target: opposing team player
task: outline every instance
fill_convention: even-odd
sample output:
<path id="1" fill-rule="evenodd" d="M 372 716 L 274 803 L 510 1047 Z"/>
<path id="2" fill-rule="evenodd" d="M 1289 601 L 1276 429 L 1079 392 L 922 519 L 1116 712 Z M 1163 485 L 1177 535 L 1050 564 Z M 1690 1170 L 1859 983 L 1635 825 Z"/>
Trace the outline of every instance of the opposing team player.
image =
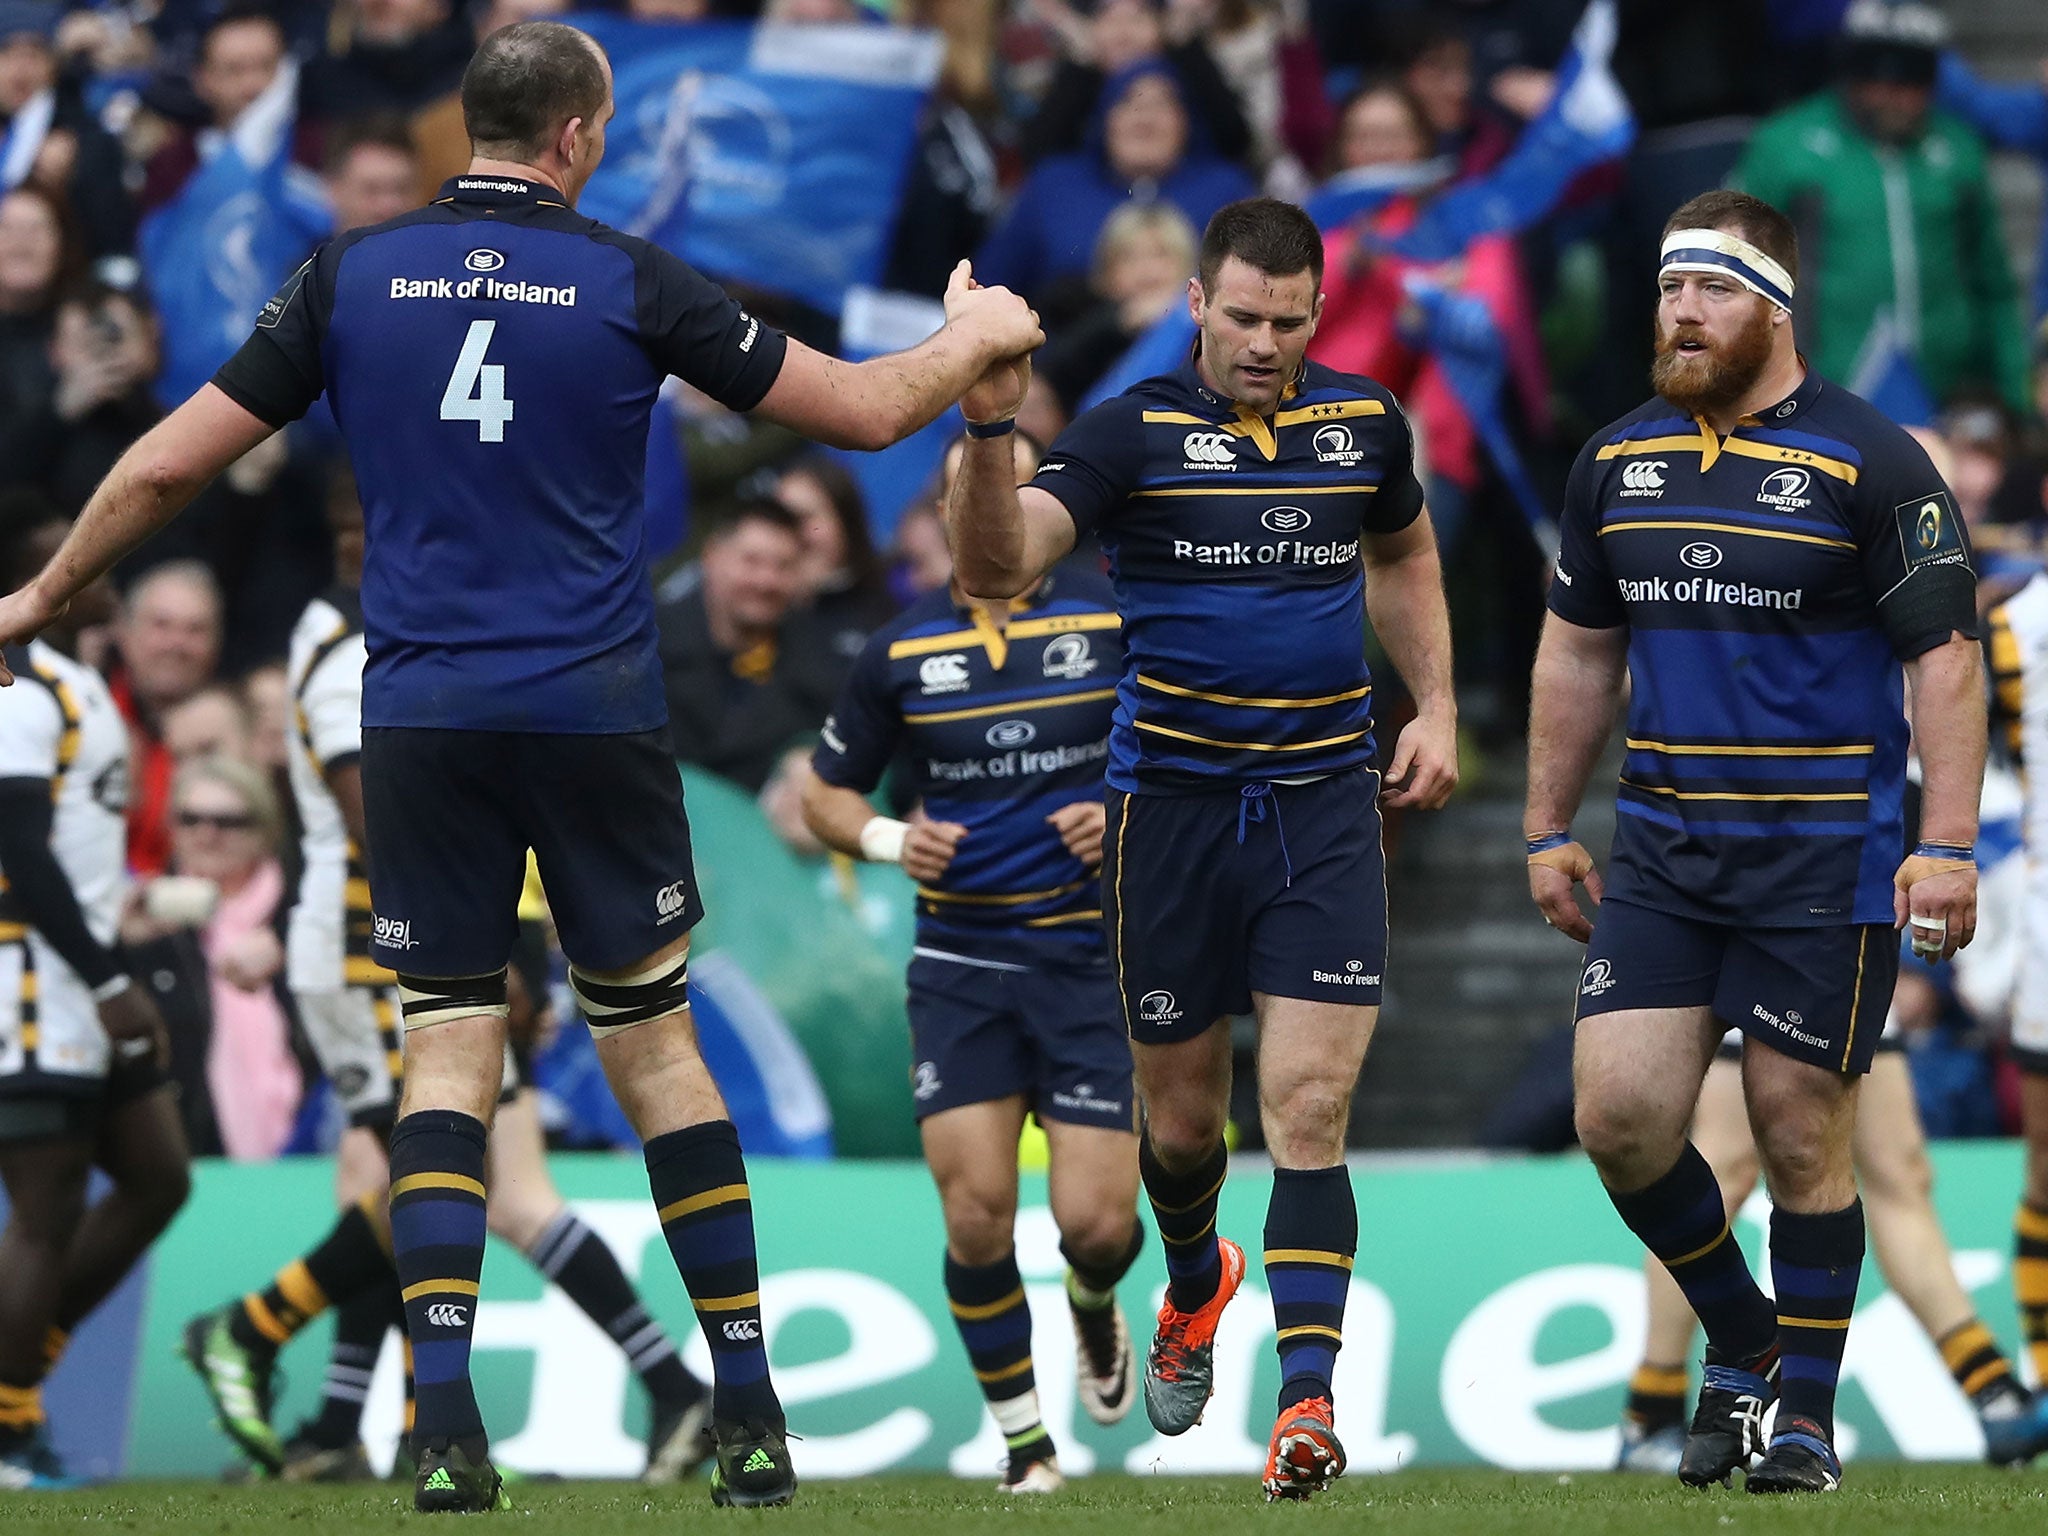
<path id="1" fill-rule="evenodd" d="M 1747 195 L 1716 191 L 1685 204 L 1667 224 L 1661 261 L 1654 399 L 1596 437 L 1580 455 L 1567 490 L 1561 553 L 1535 672 L 1526 824 L 1531 890 L 1547 922 L 1590 945 L 1579 995 L 1575 1069 L 1577 1130 L 1622 1218 L 1670 1271 L 1707 1330 L 1707 1370 L 1679 1473 L 1690 1484 L 1724 1481 L 1760 1449 L 1762 1410 L 1779 1406 L 1770 1445 L 1746 1483 L 1751 1492 L 1834 1489 L 1841 1478 L 1831 1423 L 1837 1380 L 1865 1246 L 1851 1150 L 1858 1087 L 1878 1042 L 1899 962 L 1896 928 L 1910 925 L 1918 951 L 1942 959 L 1970 940 L 1975 922 L 1974 841 L 1986 735 L 1968 541 L 1945 488 L 1919 445 L 1864 402 L 1809 370 L 1794 346 L 1795 235 L 1782 213 Z M 1686 1135 L 1703 1079 L 1725 1027 L 1744 1031 L 1743 1075 L 1749 1118 L 1774 1208 L 1769 1242 L 1777 1306 L 1759 1290 L 1732 1236 L 1712 1169 Z M 1611 877 L 1595 925 L 1575 905 L 1577 882 L 1600 900 L 1600 881 L 1568 827 L 1611 728 L 1625 675 L 1632 685 Z M 1907 676 L 1925 785 L 1919 846 L 1904 847 Z"/>
<path id="2" fill-rule="evenodd" d="M 67 1479 L 48 1441 L 40 1387 L 74 1326 L 110 1294 L 181 1207 L 189 1190 L 189 1153 L 165 1068 L 169 1037 L 149 992 L 128 977 L 114 943 L 124 886 L 129 734 L 101 677 L 68 653 L 79 628 L 112 619 L 112 591 L 104 581 L 88 584 L 41 640 L 8 646 L 4 659 L 17 685 L 0 695 L 0 1089 L 0 1175 L 9 1203 L 0 1252 L 0 1490 L 61 1486 Z M 30 577 L 64 537 L 65 524 L 14 506 L 25 521 L 10 531 L 0 568 L 13 584 Z M 114 1180 L 109 1193 L 88 1205 L 88 1179 L 96 1163 Z"/>
<path id="3" fill-rule="evenodd" d="M 806 822 L 830 848 L 903 867 L 917 883 L 918 936 L 908 974 L 916 1117 L 945 1216 L 947 1297 L 977 1378 L 1009 1449 L 1002 1489 L 1031 1494 L 1061 1487 L 1055 1446 L 1041 1419 L 1033 1365 L 1031 1318 L 1014 1247 L 1020 1130 L 1031 1113 L 1047 1133 L 1051 1210 L 1062 1237 L 1083 1407 L 1099 1424 L 1120 1422 L 1135 1398 L 1135 1360 L 1115 1290 L 1143 1242 L 1135 1212 L 1138 1172 L 1130 1051 L 1101 929 L 1102 776 L 1121 654 L 1113 592 L 1099 576 L 1063 567 L 1017 600 L 976 601 L 954 588 L 931 594 L 869 640 L 829 718 L 804 793 Z M 909 823 L 876 813 L 866 799 L 901 755 L 918 805 Z M 1018 437 L 1019 458 L 1035 469 L 1038 454 Z"/>
<path id="4" fill-rule="evenodd" d="M 458 1511 L 505 1505 L 468 1369 L 484 1240 L 485 1133 L 499 1089 L 508 1007 L 505 976 L 528 848 L 536 853 L 577 990 L 615 1094 L 644 1141 L 652 1195 L 714 1360 L 715 1500 L 750 1505 L 787 1502 L 796 1487 L 760 1319 L 755 1230 L 739 1139 L 697 1049 L 687 1010 L 687 936 L 701 912 L 663 700 L 642 526 L 645 447 L 651 401 L 671 371 L 723 402 L 843 446 L 882 447 L 931 420 L 995 363 L 1035 348 L 1043 336 L 1024 302 L 956 273 L 945 328 L 912 352 L 847 365 L 786 341 L 673 256 L 576 214 L 572 205 L 601 158 L 613 105 L 609 60 L 588 36 L 555 22 L 505 27 L 478 46 L 461 88 L 474 162 L 427 208 L 335 238 L 285 284 L 223 371 L 122 456 L 45 572 L 0 604 L 0 640 L 18 641 L 42 629 L 81 585 L 166 521 L 224 467 L 326 394 L 341 425 L 366 511 L 363 789 L 376 910 L 371 956 L 399 975 L 407 1034 L 405 1095 L 390 1146 L 392 1229 L 415 1359 L 419 1509 Z"/>
<path id="5" fill-rule="evenodd" d="M 365 1394 L 386 1332 L 404 1323 L 400 1287 L 390 1256 L 384 1143 L 395 1119 L 403 1076 L 396 977 L 369 954 L 372 925 L 361 783 L 362 691 L 365 647 L 358 594 L 363 550 L 362 512 L 345 475 L 330 494 L 329 521 L 335 536 L 337 585 L 310 605 L 294 631 L 287 669 L 294 710 L 289 775 L 303 833 L 302 878 L 288 933 L 288 976 L 309 1038 L 354 1128 L 372 1141 L 337 1160 L 341 1218 L 316 1246 L 281 1269 L 270 1284 L 187 1324 L 182 1350 L 205 1384 L 223 1429 L 261 1469 L 292 1481 L 348 1480 L 372 1475 L 359 1435 Z M 524 1043 L 515 1029 L 501 1100 L 489 1137 L 489 1230 L 513 1243 L 626 1353 L 651 1398 L 646 1481 L 674 1482 L 702 1464 L 710 1404 L 706 1388 L 684 1368 L 672 1339 L 647 1313 L 609 1246 L 568 1208 L 549 1177 L 534 1090 L 524 1082 Z M 336 1326 L 320 1411 L 287 1440 L 271 1423 L 276 1359 L 283 1345 L 332 1304 Z M 545 975 L 513 990 L 530 1016 Z"/>
<path id="6" fill-rule="evenodd" d="M 1215 1326 L 1245 1273 L 1243 1250 L 1216 1232 L 1232 1061 L 1227 1014 L 1256 1012 L 1261 1115 L 1276 1171 L 1264 1238 L 1283 1380 L 1264 1484 L 1270 1498 L 1307 1498 L 1344 1469 L 1332 1422 L 1331 1381 L 1357 1241 L 1357 1215 L 1344 1153 L 1349 1108 L 1378 1011 L 1387 940 L 1379 803 L 1439 806 L 1456 781 L 1451 651 L 1439 566 L 1403 413 L 1382 386 L 1303 361 L 1321 309 L 1322 238 L 1300 208 L 1259 198 L 1221 209 L 1206 229 L 1188 303 L 1201 336 L 1187 363 L 1084 414 L 1056 441 L 1029 487 L 1015 487 L 1005 434 L 1025 390 L 1028 364 L 997 368 L 964 401 L 972 439 L 948 510 L 962 585 L 977 597 L 1023 594 L 1089 530 L 1111 557 L 1127 655 L 1111 737 L 1103 886 L 1105 919 L 1146 1114 L 1140 1168 L 1166 1252 L 1169 1284 L 1144 1374 L 1148 1415 L 1163 1434 L 1195 1425 L 1212 1393 Z M 1367 613 L 1420 710 L 1396 742 L 1383 784 L 1376 758 L 1363 639 Z"/>

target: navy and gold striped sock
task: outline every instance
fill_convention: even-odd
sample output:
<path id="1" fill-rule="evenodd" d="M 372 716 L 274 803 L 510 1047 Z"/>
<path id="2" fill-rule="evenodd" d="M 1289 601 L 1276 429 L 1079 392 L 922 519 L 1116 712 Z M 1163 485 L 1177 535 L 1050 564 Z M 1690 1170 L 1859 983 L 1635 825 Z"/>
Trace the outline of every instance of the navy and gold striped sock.
<path id="1" fill-rule="evenodd" d="M 470 1379 L 469 1365 L 486 1232 L 485 1185 L 486 1127 L 475 1118 L 455 1111 L 429 1110 L 405 1115 L 395 1126 L 390 1141 L 391 1227 L 412 1353 L 416 1392 L 415 1449 L 440 1441 L 472 1440 L 483 1436 L 483 1424 Z"/>
<path id="2" fill-rule="evenodd" d="M 645 1144 L 645 1156 L 652 1193 L 667 1242 L 709 1345 L 714 1370 L 713 1413 L 721 1421 L 760 1420 L 780 1428 L 784 1415 L 772 1385 L 760 1312 L 757 1250 L 746 1171 L 736 1128 L 722 1119 L 657 1136 Z"/>
<path id="3" fill-rule="evenodd" d="M 1347 1168 L 1340 1165 L 1320 1170 L 1276 1169 L 1264 1233 L 1264 1263 L 1273 1305 L 1282 1378 L 1278 1408 L 1283 1412 L 1303 1400 L 1331 1397 L 1335 1355 L 1341 1347 L 1344 1312 L 1357 1243 L 1358 1227 L 1355 1199 Z"/>
<path id="4" fill-rule="evenodd" d="M 1865 1251 L 1863 1207 L 1859 1199 L 1842 1210 L 1817 1214 L 1795 1213 L 1781 1207 L 1773 1210 L 1770 1233 L 1771 1266 L 1778 1308 L 1777 1327 L 1782 1352 L 1777 1436 L 1789 1433 L 1788 1419 L 1805 1419 L 1818 1427 L 1820 1437 L 1832 1441 L 1834 1406 L 1841 1364 Z"/>
<path id="5" fill-rule="evenodd" d="M 1664 1365 L 1643 1362 L 1631 1376 L 1624 1413 L 1647 1434 L 1672 1425 L 1685 1423 L 1690 1386 L 1688 1371 L 1684 1364 Z"/>
<path id="6" fill-rule="evenodd" d="M 2022 1333 L 2036 1382 L 2048 1384 L 2048 1211 L 2023 1202 L 2018 1210 L 2015 1222 L 2014 1290 L 2022 1324 Z"/>
<path id="7" fill-rule="evenodd" d="M 1200 1164 L 1183 1174 L 1170 1171 L 1157 1159 L 1148 1134 L 1140 1143 L 1140 1171 L 1164 1249 L 1172 1306 L 1183 1312 L 1196 1312 L 1215 1296 L 1221 1280 L 1221 1255 L 1216 1235 L 1217 1208 L 1229 1156 L 1221 1140 Z"/>
<path id="8" fill-rule="evenodd" d="M 1710 1347 L 1724 1364 L 1741 1365 L 1770 1352 L 1777 1340 L 1776 1310 L 1757 1286 L 1732 1232 L 1723 1197 L 1709 1164 L 1688 1140 L 1671 1170 L 1644 1189 L 1631 1193 L 1607 1192 L 1619 1215 L 1655 1257 L 1663 1262 L 1703 1325 Z"/>
<path id="9" fill-rule="evenodd" d="M 1960 1390 L 1980 1411 L 2010 1397 L 2023 1396 L 2010 1362 L 1982 1320 L 1975 1317 L 1948 1332 L 1936 1342 L 1945 1362 Z"/>
<path id="10" fill-rule="evenodd" d="M 971 1267 L 947 1252 L 943 1277 L 951 1310 L 977 1379 L 1012 1456 L 1031 1461 L 1052 1454 L 1049 1438 L 1041 1420 L 1033 1363 L 1031 1315 L 1014 1251 L 992 1264 Z"/>
<path id="11" fill-rule="evenodd" d="M 245 1349 L 273 1352 L 330 1307 L 388 1284 L 396 1272 L 371 1213 L 381 1196 L 367 1196 L 345 1210 L 318 1246 L 281 1269 L 266 1289 L 248 1294 L 229 1315 L 229 1332 Z"/>

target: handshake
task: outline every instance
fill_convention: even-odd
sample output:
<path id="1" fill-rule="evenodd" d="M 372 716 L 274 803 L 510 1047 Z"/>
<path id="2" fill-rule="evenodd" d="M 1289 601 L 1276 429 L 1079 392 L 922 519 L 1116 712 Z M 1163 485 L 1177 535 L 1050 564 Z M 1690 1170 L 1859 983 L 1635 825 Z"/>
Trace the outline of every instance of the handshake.
<path id="1" fill-rule="evenodd" d="M 963 260 L 953 270 L 944 299 L 947 326 L 980 351 L 989 361 L 981 375 L 967 390 L 959 403 L 968 422 L 980 425 L 1015 418 L 1023 404 L 1031 376 L 1030 356 L 1046 340 L 1037 315 L 1023 299 L 1004 287 L 983 287 L 973 279 L 970 262 Z"/>

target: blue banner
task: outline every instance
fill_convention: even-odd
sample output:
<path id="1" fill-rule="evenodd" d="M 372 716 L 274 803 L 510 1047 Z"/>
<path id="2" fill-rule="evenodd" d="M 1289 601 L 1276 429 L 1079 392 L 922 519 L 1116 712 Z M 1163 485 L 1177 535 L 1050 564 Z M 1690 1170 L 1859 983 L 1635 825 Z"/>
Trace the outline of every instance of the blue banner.
<path id="1" fill-rule="evenodd" d="M 579 200 L 582 211 L 620 229 L 652 239 L 716 278 L 781 292 L 836 316 L 848 285 L 879 282 L 923 108 L 937 76 L 942 46 L 935 34 L 864 25 L 816 26 L 645 23 L 586 13 L 576 20 L 613 58 L 617 107 L 606 158 Z"/>

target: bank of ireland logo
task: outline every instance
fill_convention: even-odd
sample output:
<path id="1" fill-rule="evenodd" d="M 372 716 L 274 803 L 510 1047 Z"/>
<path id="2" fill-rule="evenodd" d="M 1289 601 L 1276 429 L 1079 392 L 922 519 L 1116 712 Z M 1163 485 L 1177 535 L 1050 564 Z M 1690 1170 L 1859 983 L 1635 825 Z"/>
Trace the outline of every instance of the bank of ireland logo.
<path id="1" fill-rule="evenodd" d="M 1268 509 L 1261 515 L 1261 524 L 1273 533 L 1290 534 L 1301 532 L 1309 526 L 1312 516 L 1302 508 L 1290 506 L 1276 506 Z"/>
<path id="2" fill-rule="evenodd" d="M 1184 1015 L 1173 992 L 1161 989 L 1148 992 L 1139 999 L 1138 1016 L 1141 1022 L 1149 1024 L 1167 1024 L 1178 1020 Z"/>
<path id="3" fill-rule="evenodd" d="M 1594 961 L 1587 966 L 1583 974 L 1581 990 L 1581 996 L 1600 996 L 1616 985 L 1611 963 L 1603 958 Z"/>
<path id="4" fill-rule="evenodd" d="M 1048 643 L 1043 654 L 1042 671 L 1044 676 L 1068 679 L 1077 679 L 1094 673 L 1100 662 L 1092 657 L 1090 643 L 1084 634 L 1070 634 L 1056 637 Z"/>
<path id="5" fill-rule="evenodd" d="M 1633 460 L 1624 469 L 1622 480 L 1625 494 L 1660 496 L 1664 485 L 1664 473 L 1668 466 L 1668 461 L 1656 460 Z"/>
<path id="6" fill-rule="evenodd" d="M 1687 545 L 1680 551 L 1681 562 L 1689 568 L 1696 570 L 1708 570 L 1716 568 L 1723 562 L 1723 553 L 1718 546 L 1705 542 L 1695 542 Z"/>
<path id="7" fill-rule="evenodd" d="M 1000 722 L 990 727 L 984 737 L 989 746 L 1002 750 L 1018 748 L 1026 745 L 1035 739 L 1036 729 L 1032 722 L 1012 719 Z"/>
<path id="8" fill-rule="evenodd" d="M 1354 463 L 1363 457 L 1362 452 L 1355 447 L 1352 431 L 1348 426 L 1333 424 L 1322 427 L 1315 432 L 1311 441 L 1320 463 Z"/>
<path id="9" fill-rule="evenodd" d="M 964 653 L 951 653 L 927 657 L 919 666 L 919 677 L 922 693 L 930 694 L 963 690 L 969 686 L 968 664 Z"/>
<path id="10" fill-rule="evenodd" d="M 476 273 L 490 273 L 498 271 L 504 267 L 506 259 L 503 254 L 495 250 L 485 248 L 471 251 L 464 257 L 464 266 L 470 271 Z"/>
<path id="11" fill-rule="evenodd" d="M 1801 468 L 1788 468 L 1775 471 L 1765 477 L 1757 498 L 1759 504 L 1783 508 L 1802 509 L 1811 505 L 1812 499 L 1809 494 L 1812 478 L 1811 471 Z"/>
<path id="12" fill-rule="evenodd" d="M 1235 455 L 1231 438 L 1227 434 L 1212 432 L 1196 432 L 1185 435 L 1183 447 L 1187 467 L 1234 467 Z"/>

